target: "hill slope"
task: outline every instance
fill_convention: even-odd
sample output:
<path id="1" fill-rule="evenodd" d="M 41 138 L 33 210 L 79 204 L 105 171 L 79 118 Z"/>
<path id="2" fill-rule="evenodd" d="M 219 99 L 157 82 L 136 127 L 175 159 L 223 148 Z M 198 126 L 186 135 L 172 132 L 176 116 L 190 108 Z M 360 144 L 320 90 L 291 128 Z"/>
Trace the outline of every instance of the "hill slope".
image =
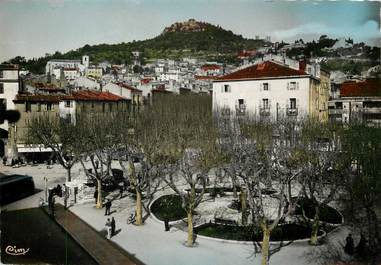
<path id="1" fill-rule="evenodd" d="M 131 52 L 136 50 L 143 52 L 145 59 L 149 60 L 156 58 L 168 58 L 177 59 L 185 56 L 200 57 L 208 59 L 233 60 L 235 53 L 243 49 L 252 49 L 263 45 L 265 41 L 259 40 L 247 39 L 241 36 L 217 26 L 204 22 L 199 22 L 192 19 L 184 22 L 177 22 L 165 28 L 162 34 L 154 38 L 141 41 L 135 41 L 127 43 L 111 44 L 87 45 L 75 50 L 62 54 L 59 51 L 52 55 L 26 61 L 23 57 L 17 57 L 13 59 L 13 63 L 18 63 L 32 72 L 39 73 L 43 73 L 46 62 L 51 59 L 78 59 L 85 54 L 89 55 L 92 62 L 97 63 L 105 60 L 117 64 L 131 62 Z"/>

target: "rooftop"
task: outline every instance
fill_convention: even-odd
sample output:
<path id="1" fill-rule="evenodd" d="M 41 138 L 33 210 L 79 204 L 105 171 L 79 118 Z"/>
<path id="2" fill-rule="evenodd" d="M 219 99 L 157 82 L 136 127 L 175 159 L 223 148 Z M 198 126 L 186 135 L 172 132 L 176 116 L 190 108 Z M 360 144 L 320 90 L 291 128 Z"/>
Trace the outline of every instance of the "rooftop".
<path id="1" fill-rule="evenodd" d="M 367 80 L 359 81 L 347 81 L 341 84 L 340 89 L 340 96 L 343 97 L 381 97 L 381 79 L 365 79 Z"/>
<path id="2" fill-rule="evenodd" d="M 142 91 L 138 89 L 133 87 L 121 82 L 117 83 L 114 83 L 119 86 L 127 89 L 131 91 L 132 92 L 142 92 Z"/>
<path id="3" fill-rule="evenodd" d="M 15 64 L 0 64 L 0 70 L 18 70 L 19 68 L 19 66 Z"/>
<path id="4" fill-rule="evenodd" d="M 216 81 L 225 81 L 248 80 L 255 79 L 272 78 L 286 77 L 297 76 L 310 76 L 303 71 L 293 69 L 285 65 L 279 64 L 272 61 L 266 61 L 259 64 L 252 65 L 237 71 L 228 74 L 218 78 Z"/>
<path id="5" fill-rule="evenodd" d="M 102 92 L 91 90 L 79 90 L 81 91 L 76 91 L 71 94 L 70 96 L 66 96 L 65 99 L 77 100 L 78 101 L 125 101 L 126 99 L 122 97 L 113 94 L 109 92 Z"/>
<path id="6" fill-rule="evenodd" d="M 22 94 L 17 94 L 15 99 L 14 101 L 15 103 L 32 102 L 41 102 L 58 103 L 61 99 L 62 96 L 56 95 L 37 94 L 34 94 L 24 93 Z"/>

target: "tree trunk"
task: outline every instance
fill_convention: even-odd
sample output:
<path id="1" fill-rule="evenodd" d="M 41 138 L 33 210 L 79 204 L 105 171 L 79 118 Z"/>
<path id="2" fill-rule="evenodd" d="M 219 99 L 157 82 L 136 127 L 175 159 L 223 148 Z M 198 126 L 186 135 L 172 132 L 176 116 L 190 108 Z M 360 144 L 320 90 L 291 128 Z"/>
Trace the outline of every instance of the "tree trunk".
<path id="1" fill-rule="evenodd" d="M 270 239 L 270 233 L 271 233 L 270 229 L 266 226 L 267 227 L 262 227 L 263 234 L 262 249 L 262 254 L 261 265 L 266 265 L 268 264 L 269 256 L 269 249 L 270 243 L 269 245 Z"/>
<path id="2" fill-rule="evenodd" d="M 97 187 L 98 195 L 97 199 L 96 208 L 98 208 L 98 209 L 102 208 L 102 187 L 101 183 L 102 184 L 101 180 L 97 179 Z"/>
<path id="3" fill-rule="evenodd" d="M 137 190 L 136 188 L 136 225 L 142 225 L 142 198 L 141 193 L 138 188 Z"/>
<path id="4" fill-rule="evenodd" d="M 247 215 L 246 211 L 247 213 L 246 197 L 246 193 L 245 191 L 241 191 L 240 198 L 241 203 L 242 219 L 242 225 L 246 225 L 247 223 Z"/>
<path id="5" fill-rule="evenodd" d="M 193 217 L 192 212 L 190 209 L 187 213 L 188 221 L 188 235 L 187 244 L 189 247 L 193 246 L 194 237 L 193 232 Z"/>
<path id="6" fill-rule="evenodd" d="M 235 177 L 232 177 L 233 192 L 233 197 L 236 198 L 238 197 L 237 192 L 237 185 Z"/>
<path id="7" fill-rule="evenodd" d="M 318 236 L 319 226 L 319 206 L 316 206 L 315 209 L 315 214 L 313 222 L 311 235 L 310 242 L 311 245 L 317 245 Z"/>
<path id="8" fill-rule="evenodd" d="M 68 179 L 67 177 L 68 182 L 71 182 L 71 167 L 67 167 L 67 173 Z"/>

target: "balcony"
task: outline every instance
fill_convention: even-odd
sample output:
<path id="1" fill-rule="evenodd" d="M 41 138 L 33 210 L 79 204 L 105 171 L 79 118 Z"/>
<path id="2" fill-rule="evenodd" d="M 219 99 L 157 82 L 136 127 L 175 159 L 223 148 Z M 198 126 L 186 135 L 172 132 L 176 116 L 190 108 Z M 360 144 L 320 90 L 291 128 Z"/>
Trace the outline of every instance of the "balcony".
<path id="1" fill-rule="evenodd" d="M 336 109 L 328 109 L 328 114 L 331 115 L 340 115 L 346 112 L 346 110 L 338 108 Z"/>
<path id="2" fill-rule="evenodd" d="M 221 114 L 224 116 L 229 116 L 230 114 L 230 109 L 228 108 L 225 108 L 221 109 Z"/>
<path id="3" fill-rule="evenodd" d="M 298 109 L 296 108 L 287 108 L 286 110 L 286 114 L 289 116 L 297 116 L 298 114 Z"/>
<path id="4" fill-rule="evenodd" d="M 270 108 L 268 107 L 264 107 L 260 108 L 260 116 L 270 116 Z"/>
<path id="5" fill-rule="evenodd" d="M 236 111 L 236 115 L 245 115 L 246 111 L 246 105 L 244 104 L 240 104 L 235 106 Z"/>
<path id="6" fill-rule="evenodd" d="M 367 113 L 372 114 L 372 113 L 376 114 L 377 113 L 381 113 L 381 107 L 364 107 L 362 110 L 363 113 Z"/>

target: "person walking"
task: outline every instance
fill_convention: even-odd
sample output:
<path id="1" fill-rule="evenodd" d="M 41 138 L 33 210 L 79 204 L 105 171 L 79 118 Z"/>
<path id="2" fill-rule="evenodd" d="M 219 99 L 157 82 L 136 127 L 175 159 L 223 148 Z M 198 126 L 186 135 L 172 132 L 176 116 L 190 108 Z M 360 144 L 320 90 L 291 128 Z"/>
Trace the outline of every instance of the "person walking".
<path id="1" fill-rule="evenodd" d="M 112 205 L 111 200 L 107 200 L 107 202 L 105 204 L 105 215 L 110 215 L 110 210 Z"/>
<path id="2" fill-rule="evenodd" d="M 111 238 L 111 223 L 110 218 L 108 218 L 106 224 L 105 223 L 107 235 L 106 236 L 106 237 Z"/>
<path id="3" fill-rule="evenodd" d="M 123 192 L 124 188 L 123 185 L 121 185 L 119 186 L 120 198 L 124 197 L 123 196 Z"/>
<path id="4" fill-rule="evenodd" d="M 65 185 L 67 184 L 63 184 L 62 193 L 63 193 L 64 201 L 64 207 L 66 211 L 67 208 L 67 204 L 69 196 L 70 190 L 68 189 L 70 188 Z"/>
<path id="5" fill-rule="evenodd" d="M 114 217 L 112 217 L 111 222 L 111 233 L 110 238 L 115 235 L 115 230 L 116 226 Z"/>
<path id="6" fill-rule="evenodd" d="M 353 255 L 354 253 L 354 243 L 351 232 L 347 237 L 346 240 L 346 244 L 344 248 L 345 252 L 349 255 Z"/>

